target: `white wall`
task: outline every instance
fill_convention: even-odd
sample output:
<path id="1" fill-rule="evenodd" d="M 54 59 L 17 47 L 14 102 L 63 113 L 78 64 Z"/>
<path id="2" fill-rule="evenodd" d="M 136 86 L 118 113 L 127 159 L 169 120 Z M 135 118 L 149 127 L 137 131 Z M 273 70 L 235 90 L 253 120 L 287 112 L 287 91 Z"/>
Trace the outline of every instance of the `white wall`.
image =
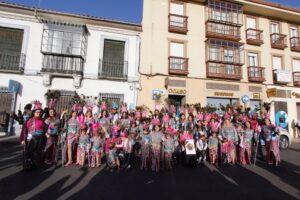
<path id="1" fill-rule="evenodd" d="M 9 80 L 15 80 L 21 83 L 22 87 L 22 92 L 17 99 L 16 109 L 22 109 L 26 104 L 38 99 L 45 105 L 46 101 L 44 95 L 48 89 L 77 91 L 79 94 L 83 94 L 89 96 L 97 96 L 101 93 L 109 93 L 124 94 L 124 100 L 129 104 L 136 105 L 137 94 L 136 85 L 138 84 L 139 76 L 138 72 L 139 60 L 139 44 L 140 40 L 138 32 L 131 31 L 113 28 L 87 25 L 89 31 L 86 61 L 84 68 L 84 76 L 82 82 L 81 87 L 77 89 L 73 86 L 73 78 L 53 77 L 51 86 L 47 87 L 43 85 L 43 78 L 40 73 L 42 66 L 42 58 L 41 47 L 43 28 L 43 24 L 39 23 L 33 16 L 25 16 L 0 11 L 0 26 L 15 28 L 20 28 L 24 30 L 24 36 L 22 53 L 26 54 L 26 62 L 24 74 L 12 74 L 0 72 L 0 87 L 7 87 Z M 103 38 L 120 39 L 126 41 L 126 59 L 128 62 L 128 81 L 124 81 L 102 80 L 98 79 L 99 58 L 102 58 Z"/>

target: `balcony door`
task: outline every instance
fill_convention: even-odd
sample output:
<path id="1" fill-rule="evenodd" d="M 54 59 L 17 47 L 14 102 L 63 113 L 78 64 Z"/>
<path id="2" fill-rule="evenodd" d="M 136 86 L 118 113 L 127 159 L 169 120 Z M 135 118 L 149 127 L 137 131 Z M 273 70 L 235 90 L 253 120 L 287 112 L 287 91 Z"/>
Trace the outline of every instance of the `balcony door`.
<path id="1" fill-rule="evenodd" d="M 257 33 L 256 31 L 257 27 L 256 18 L 252 17 L 247 17 L 246 20 L 246 24 L 248 32 L 247 33 L 247 38 L 250 39 L 257 39 Z"/>
<path id="2" fill-rule="evenodd" d="M 273 70 L 282 70 L 283 69 L 282 64 L 282 57 L 275 56 L 274 55 L 272 59 L 273 65 Z"/>
<path id="3" fill-rule="evenodd" d="M 112 77 L 123 77 L 125 73 L 124 65 L 125 63 L 125 42 L 123 41 L 119 41 L 107 39 L 105 39 L 104 42 L 103 58 L 102 65 L 102 74 L 103 76 Z"/>
<path id="4" fill-rule="evenodd" d="M 170 12 L 171 16 L 170 23 L 171 26 L 184 28 L 185 26 L 185 22 L 183 17 L 185 14 L 184 5 L 183 3 L 171 2 L 170 5 Z"/>
<path id="5" fill-rule="evenodd" d="M 276 33 L 277 34 L 281 33 L 280 32 L 279 23 L 277 22 L 271 22 L 271 33 L 274 34 Z"/>
<path id="6" fill-rule="evenodd" d="M 256 53 L 248 53 L 248 57 L 249 71 L 249 76 L 253 78 L 255 78 L 262 77 L 261 72 L 261 70 L 257 67 L 259 66 L 258 59 L 258 54 Z"/>
<path id="7" fill-rule="evenodd" d="M 299 38 L 298 40 L 299 35 L 298 31 L 298 27 L 294 26 L 291 26 L 290 29 L 291 45 L 292 47 L 297 46 L 298 42 L 299 44 Z"/>
<path id="8" fill-rule="evenodd" d="M 173 69 L 180 70 L 184 70 L 185 65 L 184 64 L 185 61 L 184 56 L 184 43 L 172 42 L 170 44 L 170 68 Z"/>
<path id="9" fill-rule="evenodd" d="M 234 50 L 230 49 L 224 49 L 224 61 L 227 63 L 234 63 Z M 229 75 L 234 75 L 235 73 L 235 69 L 234 65 L 230 64 L 226 64 L 225 73 Z"/>

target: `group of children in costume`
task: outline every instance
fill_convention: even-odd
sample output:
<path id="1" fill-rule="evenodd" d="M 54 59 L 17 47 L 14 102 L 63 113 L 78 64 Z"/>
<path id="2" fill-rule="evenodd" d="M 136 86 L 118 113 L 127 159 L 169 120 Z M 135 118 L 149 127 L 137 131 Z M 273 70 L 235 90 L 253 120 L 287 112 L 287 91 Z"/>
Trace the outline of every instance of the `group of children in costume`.
<path id="1" fill-rule="evenodd" d="M 21 141 L 28 144 L 33 137 L 37 141 L 28 156 L 35 152 L 41 153 L 44 163 L 52 164 L 57 162 L 58 142 L 60 137 L 65 142 L 62 151 L 65 158 L 65 166 L 69 166 L 74 163 L 81 166 L 99 167 L 104 160 L 110 169 L 121 169 L 129 168 L 138 162 L 141 170 L 150 168 L 157 173 L 162 167 L 170 171 L 175 162 L 188 164 L 209 162 L 216 166 L 220 163 L 228 163 L 235 164 L 239 162 L 244 165 L 251 164 L 256 158 L 257 152 L 264 146 L 266 157 L 262 152 L 262 157 L 270 164 L 278 165 L 280 161 L 279 140 L 279 130 L 276 126 L 271 124 L 269 112 L 265 111 L 260 115 L 256 113 L 242 112 L 236 108 L 230 107 L 221 115 L 214 112 L 209 114 L 205 109 L 192 106 L 188 108 L 181 107 L 179 111 L 172 105 L 157 108 L 152 112 L 142 107 L 138 107 L 134 110 L 128 110 L 125 104 L 120 106 L 114 102 L 109 109 L 105 101 L 99 106 L 74 104 L 70 112 L 64 111 L 59 115 L 54 110 L 55 105 L 51 100 L 46 112 L 42 113 L 41 104 L 36 101 L 32 110 L 27 108 L 23 116 L 24 120 L 21 137 Z M 42 141 L 43 135 L 46 140 L 44 146 Z"/>

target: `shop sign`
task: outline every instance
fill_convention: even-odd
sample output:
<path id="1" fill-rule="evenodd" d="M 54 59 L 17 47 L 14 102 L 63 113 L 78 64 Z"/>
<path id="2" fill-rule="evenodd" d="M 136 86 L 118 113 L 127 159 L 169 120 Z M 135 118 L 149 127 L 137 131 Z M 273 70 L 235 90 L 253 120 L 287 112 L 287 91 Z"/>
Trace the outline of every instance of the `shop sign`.
<path id="1" fill-rule="evenodd" d="M 253 99 L 260 99 L 260 93 L 253 93 Z"/>
<path id="2" fill-rule="evenodd" d="M 220 92 L 215 92 L 214 94 L 215 96 L 226 97 L 233 97 L 234 95 L 234 93 Z"/>
<path id="3" fill-rule="evenodd" d="M 293 92 L 292 95 L 296 98 L 300 98 L 300 93 Z"/>
<path id="4" fill-rule="evenodd" d="M 9 80 L 9 85 L 8 89 L 9 87 L 9 92 L 14 93 L 18 93 L 20 89 L 21 84 L 18 82 L 14 80 Z"/>
<path id="5" fill-rule="evenodd" d="M 181 95 L 185 95 L 187 93 L 185 89 L 170 89 L 168 90 L 169 94 Z"/>
<path id="6" fill-rule="evenodd" d="M 247 95 L 243 95 L 242 98 L 241 98 L 243 103 L 245 104 L 249 102 L 250 101 L 250 97 Z"/>
<path id="7" fill-rule="evenodd" d="M 267 94 L 268 99 L 269 98 L 272 97 L 276 97 L 277 95 L 277 89 L 275 88 L 269 88 L 269 90 L 268 88 L 266 92 Z"/>

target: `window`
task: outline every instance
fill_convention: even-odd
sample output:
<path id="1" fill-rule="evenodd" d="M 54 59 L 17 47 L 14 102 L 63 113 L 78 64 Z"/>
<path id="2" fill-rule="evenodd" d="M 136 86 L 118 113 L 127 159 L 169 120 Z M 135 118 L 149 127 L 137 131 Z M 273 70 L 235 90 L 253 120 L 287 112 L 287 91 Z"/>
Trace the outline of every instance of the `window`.
<path id="1" fill-rule="evenodd" d="M 291 38 L 296 37 L 298 37 L 298 27 L 296 26 L 290 26 L 290 36 Z"/>
<path id="2" fill-rule="evenodd" d="M 184 14 L 184 4 L 182 3 L 171 2 L 170 5 L 170 14 L 178 15 L 183 16 Z"/>
<path id="3" fill-rule="evenodd" d="M 258 67 L 258 54 L 256 53 L 248 53 L 248 62 L 249 66 L 254 67 Z"/>
<path id="4" fill-rule="evenodd" d="M 119 105 L 124 102 L 124 95 L 122 94 L 106 93 L 100 93 L 99 96 L 100 101 L 105 101 L 107 104 L 109 109 L 110 108 L 111 108 L 113 103 L 117 103 Z"/>
<path id="5" fill-rule="evenodd" d="M 218 0 L 208 0 L 208 4 L 207 8 L 208 12 L 208 20 L 211 20 L 220 22 L 225 23 L 229 23 L 235 25 L 241 25 L 242 23 L 242 5 L 229 2 L 222 1 Z"/>
<path id="6" fill-rule="evenodd" d="M 23 67 L 25 57 L 24 56 L 26 55 L 21 54 L 22 49 L 23 35 L 23 30 L 15 29 L 10 28 L 0 27 L 0 69 L 7 70 L 13 70 L 17 71 L 22 70 L 24 66 Z"/>
<path id="7" fill-rule="evenodd" d="M 283 68 L 282 65 L 282 57 L 277 56 L 273 56 L 272 60 L 273 66 L 273 70 L 281 70 Z"/>
<path id="8" fill-rule="evenodd" d="M 127 61 L 125 61 L 125 41 L 119 41 L 115 40 L 105 39 L 104 41 L 103 58 L 102 63 L 102 67 L 100 70 L 103 76 L 112 77 L 123 77 L 127 76 Z"/>
<path id="9" fill-rule="evenodd" d="M 67 109 L 70 110 L 71 110 L 72 106 L 72 100 L 75 95 L 75 92 L 73 91 L 67 91 L 63 90 L 65 91 L 60 91 L 60 95 L 55 105 L 55 109 L 58 114 Z"/>
<path id="10" fill-rule="evenodd" d="M 218 109 L 215 111 L 219 114 L 223 114 L 225 112 L 220 108 L 224 107 L 227 107 L 229 105 L 233 106 L 237 106 L 239 103 L 238 99 L 230 98 L 220 98 L 208 97 L 207 100 L 207 105 L 216 109 Z"/>
<path id="11" fill-rule="evenodd" d="M 242 64 L 243 62 L 243 45 L 239 43 L 227 41 L 213 39 L 209 39 L 206 44 L 207 44 L 207 60 L 210 61 L 216 61 L 220 62 L 231 63 Z"/>
<path id="12" fill-rule="evenodd" d="M 182 43 L 175 42 L 171 42 L 170 45 L 170 56 L 175 57 L 179 57 L 183 58 L 184 56 L 184 44 Z"/>
<path id="13" fill-rule="evenodd" d="M 247 29 L 257 29 L 256 18 L 252 17 L 247 17 L 246 20 Z"/>
<path id="14" fill-rule="evenodd" d="M 300 72 L 300 59 L 293 59 L 292 62 L 293 68 L 293 72 Z"/>
<path id="15" fill-rule="evenodd" d="M 71 28 L 58 25 L 49 24 L 45 25 L 43 33 L 42 50 L 43 53 L 48 53 L 68 55 L 80 56 L 84 58 L 86 54 L 87 39 L 87 35 L 85 29 L 83 28 L 84 27 L 71 29 Z"/>
<path id="16" fill-rule="evenodd" d="M 279 34 L 280 32 L 279 23 L 277 22 L 271 22 L 271 34 L 276 34 L 274 33 Z"/>

